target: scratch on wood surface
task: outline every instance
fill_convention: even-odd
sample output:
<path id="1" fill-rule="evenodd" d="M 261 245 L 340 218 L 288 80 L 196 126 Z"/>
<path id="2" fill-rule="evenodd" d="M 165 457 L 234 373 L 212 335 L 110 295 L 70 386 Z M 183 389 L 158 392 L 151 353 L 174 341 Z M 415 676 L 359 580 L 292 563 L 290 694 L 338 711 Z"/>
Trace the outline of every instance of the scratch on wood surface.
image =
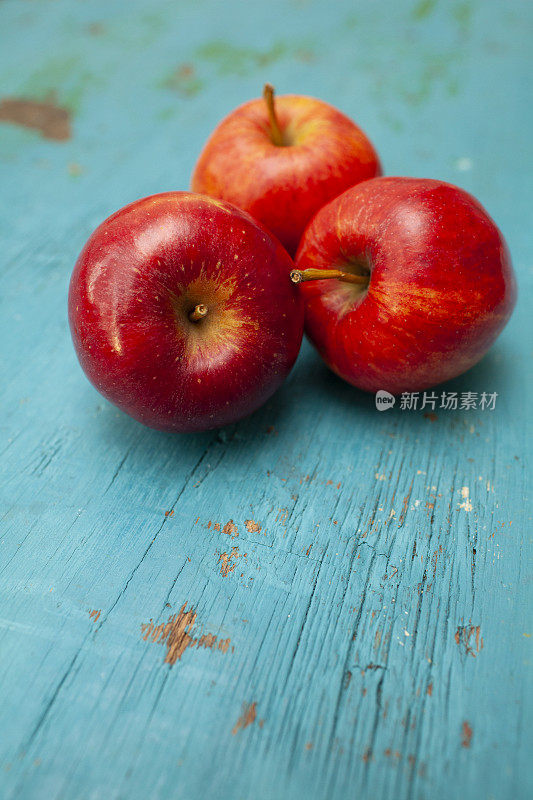
<path id="1" fill-rule="evenodd" d="M 387 670 L 386 666 L 370 662 L 364 668 L 360 667 L 357 663 L 355 666 L 360 669 L 361 676 L 364 676 L 367 670 L 368 671 Z"/>
<path id="2" fill-rule="evenodd" d="M 217 649 L 223 653 L 227 653 L 230 645 L 230 638 L 219 639 L 217 635 L 209 633 L 195 637 L 192 630 L 197 618 L 197 614 L 193 608 L 186 610 L 187 603 L 184 603 L 178 614 L 171 615 L 166 623 L 155 625 L 153 621 L 141 625 L 142 637 L 145 641 L 166 645 L 167 651 L 164 662 L 172 666 L 181 658 L 187 648 Z"/>
<path id="3" fill-rule="evenodd" d="M 236 566 L 236 562 L 240 555 L 238 547 L 233 547 L 230 553 L 223 552 L 219 555 L 218 562 L 219 564 L 221 562 L 220 574 L 222 574 L 225 578 L 230 573 L 234 571 Z"/>
<path id="4" fill-rule="evenodd" d="M 91 610 L 89 613 L 90 618 L 95 622 L 97 622 L 101 614 L 101 609 L 97 610 Z"/>
<path id="5" fill-rule="evenodd" d="M 0 121 L 9 123 L 39 131 L 43 137 L 60 141 L 68 140 L 71 136 L 70 115 L 68 110 L 57 105 L 51 100 L 41 102 L 25 98 L 11 97 L 0 100 Z"/>
<path id="6" fill-rule="evenodd" d="M 481 630 L 480 626 L 466 625 L 468 626 L 458 626 L 454 638 L 457 645 L 464 647 L 466 655 L 470 655 L 475 658 L 478 653 L 483 649 L 484 644 L 483 637 L 481 637 Z"/>
<path id="7" fill-rule="evenodd" d="M 232 735 L 235 735 L 238 731 L 247 727 L 255 721 L 257 714 L 257 704 L 255 701 L 249 704 L 245 703 L 244 702 L 241 715 L 235 724 L 232 730 Z"/>
<path id="8" fill-rule="evenodd" d="M 414 480 L 412 480 L 410 485 L 408 489 L 407 495 L 404 497 L 402 505 L 402 510 L 399 517 L 398 523 L 398 527 L 402 527 L 407 513 L 412 492 Z"/>
<path id="9" fill-rule="evenodd" d="M 472 728 L 468 721 L 465 720 L 462 725 L 462 737 L 461 744 L 463 748 L 469 748 L 472 740 L 473 732 Z"/>

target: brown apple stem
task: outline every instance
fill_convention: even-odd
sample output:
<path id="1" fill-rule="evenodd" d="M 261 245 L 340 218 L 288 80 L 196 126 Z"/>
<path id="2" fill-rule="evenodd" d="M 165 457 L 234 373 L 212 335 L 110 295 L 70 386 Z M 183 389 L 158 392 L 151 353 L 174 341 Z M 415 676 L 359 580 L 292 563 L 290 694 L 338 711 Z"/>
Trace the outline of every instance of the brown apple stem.
<path id="1" fill-rule="evenodd" d="M 293 283 L 298 284 L 302 282 L 313 280 L 334 279 L 355 284 L 367 286 L 369 282 L 368 276 L 358 275 L 344 272 L 340 270 L 334 269 L 329 270 L 309 268 L 304 270 L 292 270 L 290 274 L 290 278 Z"/>
<path id="2" fill-rule="evenodd" d="M 278 146 L 283 146 L 283 135 L 279 126 L 276 114 L 274 100 L 274 95 L 275 91 L 273 86 L 269 83 L 265 83 L 263 90 L 263 97 L 267 107 L 273 143 Z"/>
<path id="3" fill-rule="evenodd" d="M 189 320 L 193 322 L 197 322 L 206 316 L 208 312 L 207 306 L 203 304 L 199 304 L 195 306 L 194 310 L 189 313 Z"/>

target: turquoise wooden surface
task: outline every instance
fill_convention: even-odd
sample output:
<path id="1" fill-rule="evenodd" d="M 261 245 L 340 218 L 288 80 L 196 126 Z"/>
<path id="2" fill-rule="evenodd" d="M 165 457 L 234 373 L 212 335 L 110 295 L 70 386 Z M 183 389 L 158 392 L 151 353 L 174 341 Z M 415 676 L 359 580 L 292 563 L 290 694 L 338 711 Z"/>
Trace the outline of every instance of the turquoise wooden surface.
<path id="1" fill-rule="evenodd" d="M 233 800 L 387 798 L 519 800 L 532 797 L 532 561 L 527 461 L 530 456 L 532 258 L 530 57 L 533 10 L 531 3 L 470 0 L 394 2 L 212 2 L 83 2 L 6 0 L 0 6 L 0 96 L 52 102 L 60 109 L 60 140 L 5 120 L 27 106 L 0 106 L 2 408 L 0 584 L 0 795 L 4 798 Z M 520 285 L 519 305 L 507 329 L 483 363 L 445 389 L 498 393 L 495 411 L 375 411 L 373 398 L 351 389 L 328 372 L 307 344 L 288 382 L 265 408 L 232 428 L 194 436 L 170 436 L 144 429 L 103 401 L 87 383 L 75 359 L 66 321 L 66 291 L 73 262 L 90 231 L 109 213 L 140 195 L 186 187 L 193 163 L 212 126 L 232 107 L 257 94 L 267 78 L 280 90 L 320 95 L 354 117 L 376 142 L 387 173 L 439 177 L 459 184 L 476 195 L 502 227 L 512 251 Z"/>

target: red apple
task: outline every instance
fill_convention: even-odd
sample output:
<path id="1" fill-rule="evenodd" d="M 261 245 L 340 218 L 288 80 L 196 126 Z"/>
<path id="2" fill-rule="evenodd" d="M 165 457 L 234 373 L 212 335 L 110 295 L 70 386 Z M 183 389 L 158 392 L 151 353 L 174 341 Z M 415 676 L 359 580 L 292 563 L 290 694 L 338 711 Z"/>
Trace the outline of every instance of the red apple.
<path id="1" fill-rule="evenodd" d="M 342 113 L 323 101 L 306 96 L 288 95 L 277 97 L 274 106 L 273 89 L 267 83 L 263 99 L 255 99 L 234 110 L 215 129 L 201 154 L 192 177 L 192 190 L 229 201 L 247 211 L 278 237 L 290 254 L 294 255 L 305 227 L 315 213 L 326 203 L 354 184 L 381 174 L 378 157 L 371 143 L 361 129 Z"/>
<path id="2" fill-rule="evenodd" d="M 471 195 L 453 185 L 436 180 L 388 177 L 368 181 L 350 189 L 324 207 L 313 219 L 303 237 L 296 260 L 295 282 L 300 281 L 305 304 L 305 327 L 309 337 L 332 370 L 356 387 L 373 392 L 383 389 L 395 394 L 422 390 L 463 373 L 481 359 L 508 321 L 516 301 L 516 285 L 510 258 L 503 236 L 481 205 Z M 323 274 L 336 275 L 341 279 L 321 279 Z"/>
<path id="3" fill-rule="evenodd" d="M 299 352 L 303 330 L 303 303 L 289 277 L 293 263 L 283 247 L 247 214 L 221 201 L 184 192 L 171 192 L 148 197 L 128 205 L 104 221 L 90 237 L 75 266 L 69 290 L 69 319 L 76 352 L 87 377 L 105 397 L 139 421 L 161 430 L 188 431 L 208 429 L 231 423 L 254 411 L 272 395 L 288 374 Z"/>

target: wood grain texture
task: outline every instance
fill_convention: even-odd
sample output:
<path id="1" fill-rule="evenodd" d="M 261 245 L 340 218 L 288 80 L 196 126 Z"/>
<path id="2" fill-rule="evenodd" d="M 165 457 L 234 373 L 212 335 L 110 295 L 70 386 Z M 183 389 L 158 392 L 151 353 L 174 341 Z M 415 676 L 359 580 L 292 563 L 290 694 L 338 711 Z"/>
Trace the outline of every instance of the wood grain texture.
<path id="1" fill-rule="evenodd" d="M 532 555 L 528 476 L 531 454 L 531 219 L 529 190 L 531 107 L 526 98 L 532 16 L 530 4 L 385 2 L 377 6 L 362 2 L 168 2 L 118 4 L 4 1 L 0 7 L 2 93 L 7 97 L 54 103 L 70 112 L 71 139 L 51 142 L 34 130 L 0 121 L 1 250 L 0 585 L 0 795 L 8 800 L 155 799 L 394 800 L 524 800 L 532 796 Z M 279 89 L 323 96 L 356 119 L 374 140 L 388 173 L 439 177 L 459 184 L 480 198 L 508 238 L 519 279 L 520 299 L 512 321 L 485 361 L 446 390 L 499 392 L 495 411 L 376 412 L 373 401 L 330 375 L 307 343 L 288 382 L 262 410 L 231 428 L 193 436 L 170 436 L 143 428 L 111 407 L 88 385 L 75 360 L 66 322 L 66 291 L 73 262 L 90 231 L 108 214 L 132 199 L 152 192 L 185 187 L 203 141 L 224 112 L 259 92 L 266 79 Z"/>

